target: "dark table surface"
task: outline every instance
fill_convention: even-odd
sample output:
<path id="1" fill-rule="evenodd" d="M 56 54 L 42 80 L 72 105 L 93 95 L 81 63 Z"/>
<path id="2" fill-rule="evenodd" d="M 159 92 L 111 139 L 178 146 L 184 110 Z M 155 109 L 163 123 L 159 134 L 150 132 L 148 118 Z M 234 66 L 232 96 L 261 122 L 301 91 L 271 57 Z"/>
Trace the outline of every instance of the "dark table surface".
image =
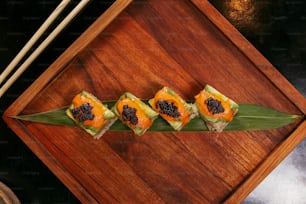
<path id="1" fill-rule="evenodd" d="M 276 1 L 268 0 L 257 1 L 253 0 L 213 0 L 209 1 L 271 62 L 305 97 L 306 95 L 306 2 L 302 0 L 280 0 Z M 23 203 L 78 203 L 78 201 L 70 192 L 52 173 L 1 120 L 0 127 L 0 180 L 9 186 Z M 31 37 L 60 1 L 48 0 L 1 0 L 0 5 L 0 71 L 1 73 L 13 58 Z M 92 1 L 83 11 L 32 64 L 28 69 L 15 83 L 0 100 L 0 110 L 1 116 L 8 107 L 74 40 L 114 1 Z M 246 199 L 243 203 L 278 203 L 286 195 L 292 202 L 294 194 L 282 194 L 282 196 L 270 196 L 275 194 L 275 185 L 279 186 L 277 190 L 284 191 L 288 190 L 288 181 L 292 192 L 306 192 L 306 143 L 304 140 L 275 171 L 271 173 L 257 189 Z M 306 199 L 303 195 L 299 195 L 295 203 L 300 203 L 301 199 Z M 300 178 L 305 181 L 297 184 L 295 180 Z M 62 15 L 57 20 L 58 23 L 63 19 Z M 75 1 L 71 4 L 70 8 L 79 1 Z M 288 172 L 295 173 L 293 178 Z M 298 186 L 299 189 L 291 189 Z M 49 35 L 47 31 L 44 36 Z"/>

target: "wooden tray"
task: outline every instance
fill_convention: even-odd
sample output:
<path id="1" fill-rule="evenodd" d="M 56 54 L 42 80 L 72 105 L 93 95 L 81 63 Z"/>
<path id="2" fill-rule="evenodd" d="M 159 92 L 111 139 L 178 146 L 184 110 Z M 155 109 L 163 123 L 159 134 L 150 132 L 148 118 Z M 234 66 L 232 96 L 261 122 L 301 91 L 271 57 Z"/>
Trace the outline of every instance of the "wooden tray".
<path id="1" fill-rule="evenodd" d="M 118 0 L 39 77 L 6 111 L 3 117 L 6 122 L 25 143 L 75 195 L 82 203 L 238 203 L 244 199 L 264 177 L 268 175 L 289 153 L 304 138 L 306 129 L 305 114 L 306 107 L 305 98 L 228 22 L 208 1 L 198 0 L 165 1 L 155 0 L 140 1 Z M 64 127 L 17 121 L 6 117 L 22 114 L 41 112 L 68 105 L 74 95 L 84 89 L 92 93 L 102 100 L 115 100 L 127 90 L 142 98 L 151 98 L 158 89 L 165 85 L 171 87 L 186 99 L 192 99 L 206 84 L 210 84 L 239 103 L 253 103 L 271 107 L 280 111 L 302 115 L 301 119 L 288 126 L 270 131 L 250 131 L 214 133 L 186 133 L 182 132 L 164 133 L 147 133 L 141 137 L 135 136 L 129 132 L 108 132 L 99 140 L 94 140 L 79 128 Z"/>

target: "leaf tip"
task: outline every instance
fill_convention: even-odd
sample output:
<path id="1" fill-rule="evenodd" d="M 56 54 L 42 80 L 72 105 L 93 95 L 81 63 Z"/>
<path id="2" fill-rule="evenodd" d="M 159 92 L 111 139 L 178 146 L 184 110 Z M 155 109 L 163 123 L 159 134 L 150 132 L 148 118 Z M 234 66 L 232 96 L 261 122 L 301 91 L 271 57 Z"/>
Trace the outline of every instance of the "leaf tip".
<path id="1" fill-rule="evenodd" d="M 9 118 L 15 119 L 19 119 L 19 117 L 17 116 L 6 116 Z"/>

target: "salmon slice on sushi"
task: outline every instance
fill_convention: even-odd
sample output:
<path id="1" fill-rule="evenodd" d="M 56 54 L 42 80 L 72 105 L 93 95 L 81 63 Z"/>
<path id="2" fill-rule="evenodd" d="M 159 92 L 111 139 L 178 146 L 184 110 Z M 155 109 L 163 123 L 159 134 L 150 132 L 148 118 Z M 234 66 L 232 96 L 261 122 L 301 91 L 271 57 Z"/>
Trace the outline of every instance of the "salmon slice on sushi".
<path id="1" fill-rule="evenodd" d="M 217 90 L 210 85 L 206 85 L 204 89 L 197 95 L 195 97 L 195 103 L 197 107 L 200 116 L 205 122 L 208 129 L 212 131 L 222 132 L 225 127 L 233 120 L 235 115 L 238 111 L 239 107 L 237 103 L 225 96 Z"/>
<path id="2" fill-rule="evenodd" d="M 83 129 L 88 133 L 94 137 L 92 138 L 98 139 L 102 136 L 117 119 L 117 116 L 110 110 L 99 100 L 95 96 L 88 92 L 83 90 L 78 94 L 74 97 L 71 104 L 66 111 L 66 113 L 77 125 Z"/>

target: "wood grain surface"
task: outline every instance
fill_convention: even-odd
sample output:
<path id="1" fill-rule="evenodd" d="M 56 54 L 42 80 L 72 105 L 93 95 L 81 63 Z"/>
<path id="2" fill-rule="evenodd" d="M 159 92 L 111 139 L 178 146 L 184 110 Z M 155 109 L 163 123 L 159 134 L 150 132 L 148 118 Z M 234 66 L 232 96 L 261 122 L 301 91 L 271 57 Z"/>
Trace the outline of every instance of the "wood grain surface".
<path id="1" fill-rule="evenodd" d="M 46 71 L 28 90 L 13 103 L 5 113 L 4 120 L 29 147 L 83 203 L 218 203 L 222 202 L 235 203 L 239 202 L 301 141 L 306 130 L 305 123 L 301 126 L 305 112 L 305 100 L 272 66 L 266 59 L 241 36 L 208 2 L 195 1 L 160 1 L 156 0 L 138 1 L 118 1 L 104 14 L 59 58 Z M 87 90 L 102 100 L 116 100 L 127 90 L 141 98 L 150 99 L 162 86 L 169 86 L 186 99 L 192 99 L 206 84 L 210 84 L 237 102 L 260 104 L 284 112 L 303 115 L 295 123 L 285 127 L 268 131 L 237 131 L 218 133 L 190 133 L 179 132 L 157 133 L 149 132 L 140 137 L 128 132 L 108 132 L 99 140 L 94 140 L 79 128 L 64 127 L 15 121 L 6 116 L 40 112 L 68 105 L 73 97 L 82 90 Z"/>

